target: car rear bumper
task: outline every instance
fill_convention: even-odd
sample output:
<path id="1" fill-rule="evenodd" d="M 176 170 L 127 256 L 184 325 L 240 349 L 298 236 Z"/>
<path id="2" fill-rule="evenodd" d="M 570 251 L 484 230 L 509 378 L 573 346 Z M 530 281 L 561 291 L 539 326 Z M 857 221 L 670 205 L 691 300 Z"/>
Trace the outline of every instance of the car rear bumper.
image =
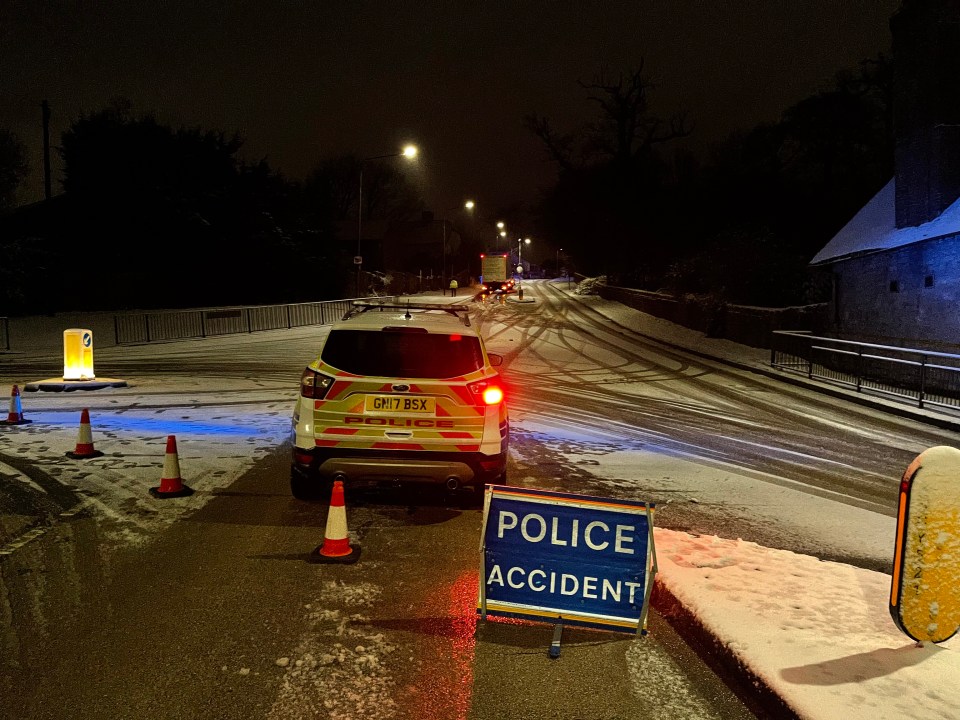
<path id="1" fill-rule="evenodd" d="M 507 451 L 491 456 L 478 453 L 462 453 L 420 452 L 398 453 L 394 451 L 354 451 L 339 449 L 335 452 L 325 448 L 305 449 L 294 448 L 293 454 L 292 473 L 307 481 L 314 479 L 318 481 L 340 479 L 352 485 L 375 484 L 394 484 L 408 482 L 440 484 L 452 489 L 461 486 L 475 486 L 494 482 L 506 472 Z"/>

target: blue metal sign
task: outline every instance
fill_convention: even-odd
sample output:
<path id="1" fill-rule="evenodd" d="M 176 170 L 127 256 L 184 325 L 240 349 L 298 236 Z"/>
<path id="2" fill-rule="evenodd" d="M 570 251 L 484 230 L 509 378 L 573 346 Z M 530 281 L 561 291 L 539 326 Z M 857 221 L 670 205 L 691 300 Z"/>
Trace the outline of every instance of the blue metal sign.
<path id="1" fill-rule="evenodd" d="M 652 523 L 653 504 L 502 486 L 489 486 L 485 497 L 482 545 L 483 563 L 478 611 L 484 619 L 488 615 L 550 621 L 627 632 L 645 629 L 646 614 L 656 568 Z"/>

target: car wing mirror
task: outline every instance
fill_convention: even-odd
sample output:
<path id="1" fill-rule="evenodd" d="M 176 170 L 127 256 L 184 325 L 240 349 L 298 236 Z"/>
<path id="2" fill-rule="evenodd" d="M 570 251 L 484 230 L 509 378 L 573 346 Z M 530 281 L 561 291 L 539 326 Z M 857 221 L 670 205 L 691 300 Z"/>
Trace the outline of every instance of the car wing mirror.
<path id="1" fill-rule="evenodd" d="M 494 367 L 502 365 L 503 361 L 503 356 L 499 354 L 493 353 L 488 353 L 488 357 L 490 361 L 491 366 L 495 366 Z"/>

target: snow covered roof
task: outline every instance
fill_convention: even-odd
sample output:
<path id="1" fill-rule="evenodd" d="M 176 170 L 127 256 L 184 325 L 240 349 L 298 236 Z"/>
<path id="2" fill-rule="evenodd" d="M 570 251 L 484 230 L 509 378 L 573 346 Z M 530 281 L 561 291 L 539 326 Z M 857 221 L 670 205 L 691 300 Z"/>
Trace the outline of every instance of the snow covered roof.
<path id="1" fill-rule="evenodd" d="M 953 202 L 940 216 L 926 223 L 913 227 L 897 228 L 895 222 L 895 179 L 891 179 L 833 238 L 811 261 L 810 266 L 832 262 L 867 253 L 893 249 L 926 240 L 960 233 L 960 199 Z"/>

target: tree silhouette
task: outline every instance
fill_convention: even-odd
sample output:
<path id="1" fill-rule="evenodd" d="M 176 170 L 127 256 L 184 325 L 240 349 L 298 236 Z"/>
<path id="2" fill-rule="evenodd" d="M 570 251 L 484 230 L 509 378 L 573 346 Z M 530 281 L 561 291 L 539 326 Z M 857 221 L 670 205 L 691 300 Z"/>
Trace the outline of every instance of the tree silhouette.
<path id="1" fill-rule="evenodd" d="M 538 207 L 539 229 L 572 256 L 585 274 L 607 274 L 610 282 L 652 290 L 668 287 L 676 293 L 705 293 L 755 304 L 803 303 L 814 299 L 815 278 L 805 277 L 809 260 L 882 185 L 893 173 L 892 61 L 882 54 L 862 62 L 856 70 L 838 71 L 831 85 L 788 107 L 777 122 L 768 122 L 735 134 L 715 145 L 701 162 L 669 143 L 693 132 L 683 113 L 664 119 L 652 112 L 649 92 L 656 87 L 636 71 L 618 77 L 603 71 L 590 83 L 579 83 L 599 110 L 595 118 L 571 133 L 558 133 L 545 117 L 530 113 L 524 120 L 526 127 L 541 141 L 548 157 L 558 167 L 557 183 L 545 193 Z"/>
<path id="2" fill-rule="evenodd" d="M 14 207 L 16 200 L 16 194 L 18 187 L 27 175 L 29 168 L 26 159 L 26 148 L 11 131 L 0 128 L 0 211 Z"/>
<path id="3" fill-rule="evenodd" d="M 557 134 L 546 117 L 533 113 L 527 114 L 524 119 L 525 127 L 541 140 L 551 158 L 564 170 L 582 169 L 586 166 L 611 161 L 618 165 L 625 166 L 643 159 L 653 147 L 688 135 L 693 131 L 683 112 L 664 119 L 651 111 L 649 94 L 656 86 L 643 76 L 644 63 L 642 59 L 638 69 L 616 75 L 606 68 L 601 69 L 591 82 L 578 82 L 587 93 L 587 98 L 600 108 L 596 118 L 573 133 Z"/>
<path id="4" fill-rule="evenodd" d="M 557 185 L 548 192 L 541 205 L 541 224 L 557 244 L 569 249 L 587 273 L 610 273 L 628 268 L 646 277 L 659 274 L 664 268 L 670 251 L 658 239 L 659 212 L 666 167 L 656 148 L 690 134 L 693 130 L 683 112 L 664 118 L 652 111 L 650 94 L 656 85 L 645 78 L 643 61 L 636 70 L 616 74 L 602 68 L 590 82 L 579 82 L 587 97 L 597 108 L 596 116 L 574 131 L 565 134 L 557 132 L 546 117 L 533 113 L 524 116 L 524 126 L 541 141 L 548 156 L 558 167 Z"/>

